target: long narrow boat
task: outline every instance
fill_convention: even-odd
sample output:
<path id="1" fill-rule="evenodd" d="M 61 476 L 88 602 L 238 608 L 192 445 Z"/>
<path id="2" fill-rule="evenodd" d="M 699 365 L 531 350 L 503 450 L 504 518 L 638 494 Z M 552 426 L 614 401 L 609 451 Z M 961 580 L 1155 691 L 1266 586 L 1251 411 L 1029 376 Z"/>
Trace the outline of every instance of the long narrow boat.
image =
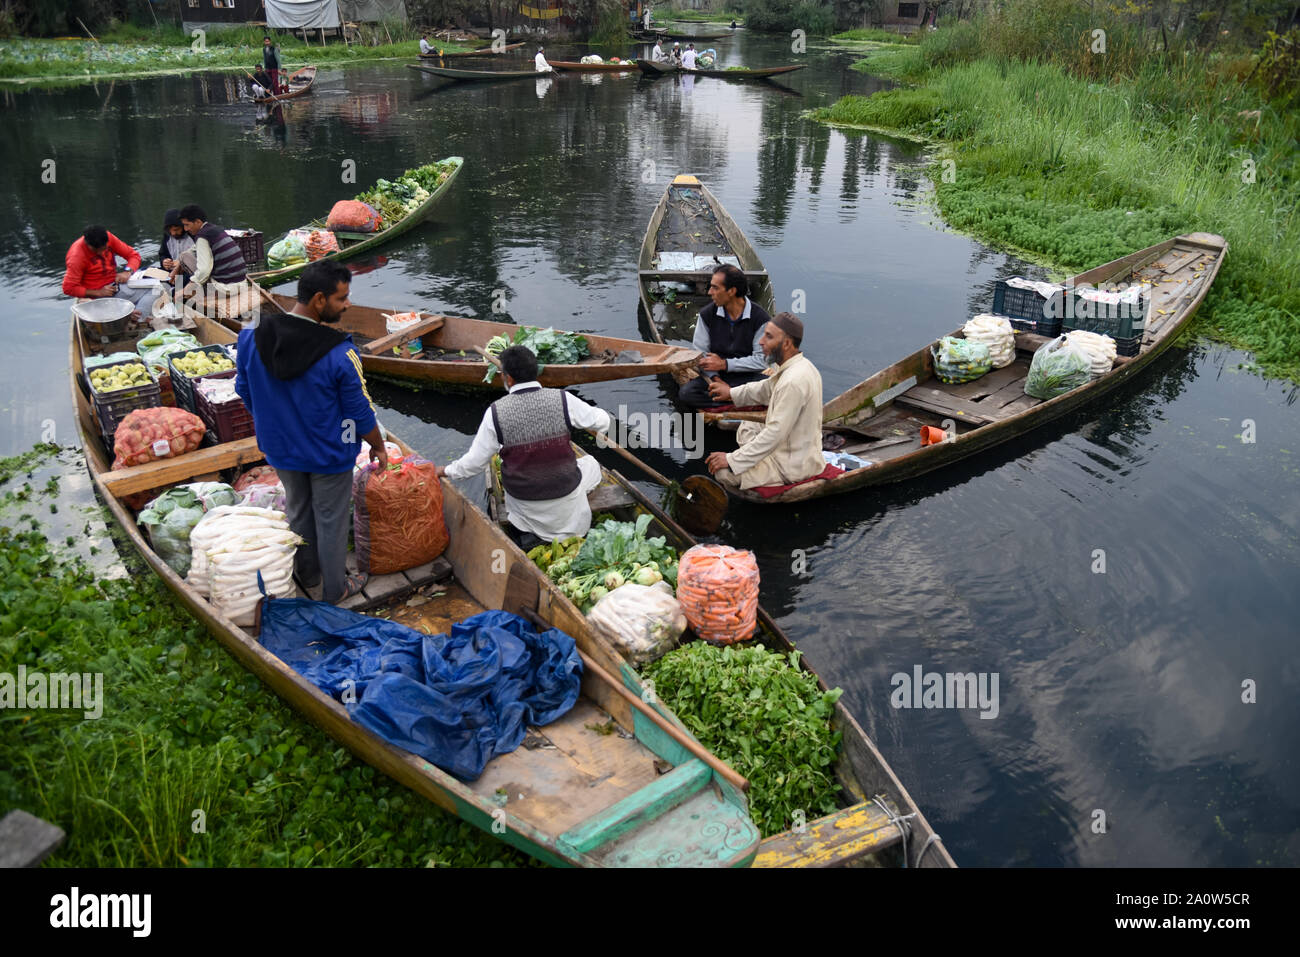
<path id="1" fill-rule="evenodd" d="M 1178 338 L 1212 285 L 1229 248 L 1222 236 L 1198 232 L 1178 236 L 1077 275 L 1070 282 L 1079 285 L 1150 283 L 1149 317 L 1137 355 L 1117 357 L 1112 369 L 1086 384 L 1045 402 L 1024 393 L 1024 384 L 1035 351 L 1050 340 L 1028 332 L 1016 333 L 1016 361 L 965 384 L 944 384 L 933 373 L 932 342 L 824 404 L 823 431 L 842 434 L 848 442 L 840 450 L 866 459 L 870 464 L 832 479 L 805 483 L 768 499 L 748 490 L 726 490 L 737 498 L 762 504 L 797 502 L 912 478 L 947 465 L 1029 431 L 1095 402 L 1141 373 Z M 921 445 L 920 428 L 933 425 L 948 433 L 949 440 L 926 446 Z"/>
<path id="2" fill-rule="evenodd" d="M 425 201 L 399 221 L 378 232 L 364 234 L 335 232 L 339 245 L 339 251 L 325 256 L 322 260 L 346 260 L 370 251 L 409 231 L 429 217 L 434 208 L 449 191 L 464 166 L 464 159 L 458 156 L 451 156 L 442 161 L 454 164 L 445 181 L 432 190 Z M 280 268 L 248 273 L 248 278 L 264 286 L 273 286 L 291 279 L 300 274 L 309 264 L 305 262 Z"/>
<path id="3" fill-rule="evenodd" d="M 651 216 L 638 259 L 638 281 L 641 304 L 649 321 L 651 336 L 661 344 L 668 338 L 691 342 L 699 310 L 709 302 L 707 291 L 713 270 L 720 263 L 729 263 L 743 269 L 749 282 L 749 297 L 771 314 L 773 310 L 773 293 L 769 276 L 756 251 L 722 205 L 694 175 L 679 175 L 670 183 Z M 673 373 L 679 385 L 698 375 L 693 368 Z"/>
<path id="4" fill-rule="evenodd" d="M 463 70 L 419 64 L 407 64 L 408 68 L 443 78 L 459 81 L 489 81 L 512 80 L 549 75 L 535 70 L 498 71 L 481 71 Z"/>
<path id="5" fill-rule="evenodd" d="M 687 70 L 683 67 L 641 58 L 635 62 L 643 74 L 654 76 L 676 73 L 726 79 L 760 79 L 789 73 L 805 68 L 806 64 L 796 64 L 766 68 L 737 68 L 724 70 L 697 68 L 693 70 Z"/>
<path id="6" fill-rule="evenodd" d="M 664 29 L 647 31 L 643 30 L 628 31 L 629 37 L 639 42 L 651 43 L 664 40 L 714 42 L 735 36 L 731 30 L 709 33 L 688 33 Z"/>
<path id="7" fill-rule="evenodd" d="M 934 829 L 874 743 L 845 706 L 842 698 L 836 703 L 832 726 L 841 733 L 842 744 L 834 771 L 841 790 L 838 811 L 764 839 L 754 867 L 825 867 L 858 863 L 870 857 L 875 864 L 946 868 L 957 866 Z M 593 512 L 609 513 L 621 521 L 632 521 L 642 513 L 653 516 L 647 535 L 662 535 L 679 554 L 697 543 L 689 534 L 619 472 L 602 467 L 603 482 L 588 496 Z M 768 649 L 786 654 L 796 649 L 795 644 L 760 605 L 756 641 Z M 491 472 L 490 512 L 499 524 L 507 520 L 503 491 L 494 468 Z M 553 582 L 544 577 L 544 590 L 549 594 L 551 607 L 567 606 L 568 622 L 583 615 Z M 820 688 L 829 690 L 826 681 L 814 671 L 806 655 L 800 655 L 800 668 L 816 677 Z M 619 671 L 630 689 L 639 681 L 636 671 L 626 663 Z M 511 542 L 515 561 L 524 554 Z M 683 640 L 694 640 L 689 629 Z"/>
<path id="8" fill-rule="evenodd" d="M 589 64 L 576 61 L 563 61 L 547 60 L 548 64 L 555 70 L 565 72 L 586 72 L 590 73 L 615 72 L 635 72 L 637 68 L 636 63 L 631 61 L 616 63 L 597 63 Z"/>
<path id="9" fill-rule="evenodd" d="M 367 347 L 386 337 L 386 319 L 383 310 L 351 304 L 336 327 L 354 336 L 365 372 L 425 385 L 435 384 L 502 389 L 502 376 L 494 376 L 491 383 L 484 382 L 487 365 L 474 348 L 485 348 L 492 337 L 515 334 L 518 325 L 450 316 L 432 317 L 443 320 L 439 327 L 421 335 L 421 358 L 406 358 L 395 355 L 390 351 L 374 353 Z M 701 355 L 694 349 L 587 334 L 591 356 L 577 364 L 547 364 L 539 377 L 543 386 L 560 387 L 641 376 L 676 373 L 693 365 Z M 293 308 L 295 298 L 274 293 L 273 299 L 285 312 Z M 230 328 L 239 328 L 239 319 L 226 320 Z M 640 361 L 631 361 L 633 353 L 640 356 Z"/>
<path id="10" fill-rule="evenodd" d="M 254 97 L 254 103 L 271 103 L 291 99 L 302 96 L 309 92 L 315 80 L 318 68 L 314 65 L 304 67 L 291 74 L 286 83 L 288 89 L 285 93 L 263 97 Z"/>
<path id="11" fill-rule="evenodd" d="M 73 320 L 70 356 L 74 405 L 90 475 L 112 516 L 149 566 L 177 598 L 236 659 L 302 715 L 369 764 L 435 804 L 547 863 L 570 866 L 744 866 L 753 860 L 760 841 L 743 796 L 712 764 L 694 755 L 628 702 L 620 687 L 650 702 L 654 698 L 625 675 L 605 681 L 592 669 L 585 669 L 580 700 L 568 713 L 542 728 L 530 728 L 522 747 L 492 760 L 477 781 L 463 782 L 416 755 L 395 747 L 352 720 L 346 708 L 268 651 L 251 632 L 225 617 L 152 551 L 124 497 L 233 470 L 263 461 L 254 436 L 144 465 L 111 472 L 84 386 L 83 361 L 93 349 Z M 512 582 L 541 582 L 536 568 L 487 517 L 444 480 L 444 512 L 451 540 L 444 556 L 422 568 L 374 579 L 347 605 L 435 635 L 446 632 L 451 624 L 484 610 L 503 608 Z M 626 666 L 616 651 L 588 628 L 581 614 L 542 591 L 534 607 L 541 620 L 572 635 L 580 650 L 612 677 Z M 203 343 L 234 341 L 234 333 L 200 316 L 195 333 Z M 682 726 L 665 706 L 652 704 L 666 722 Z M 408 604 L 407 597 L 420 588 L 425 602 Z M 113 342 L 106 351 L 132 348 L 133 342 Z M 611 721 L 626 732 L 611 735 Z"/>
<path id="12" fill-rule="evenodd" d="M 457 58 L 468 58 L 498 55 L 521 48 L 526 44 L 524 40 L 502 46 L 498 51 L 489 46 L 469 51 L 444 53 L 434 52 L 419 55 L 421 59 L 432 60 L 439 60 Z"/>

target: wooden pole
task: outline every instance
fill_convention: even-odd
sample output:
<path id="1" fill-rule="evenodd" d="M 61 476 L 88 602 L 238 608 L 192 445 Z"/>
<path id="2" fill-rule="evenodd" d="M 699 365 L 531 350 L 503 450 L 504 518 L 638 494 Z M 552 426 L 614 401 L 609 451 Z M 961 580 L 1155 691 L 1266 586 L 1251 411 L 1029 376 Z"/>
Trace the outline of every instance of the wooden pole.
<path id="1" fill-rule="evenodd" d="M 79 17 L 74 17 L 82 28 L 93 41 L 99 44 L 99 42 L 96 37 L 92 34 Z"/>

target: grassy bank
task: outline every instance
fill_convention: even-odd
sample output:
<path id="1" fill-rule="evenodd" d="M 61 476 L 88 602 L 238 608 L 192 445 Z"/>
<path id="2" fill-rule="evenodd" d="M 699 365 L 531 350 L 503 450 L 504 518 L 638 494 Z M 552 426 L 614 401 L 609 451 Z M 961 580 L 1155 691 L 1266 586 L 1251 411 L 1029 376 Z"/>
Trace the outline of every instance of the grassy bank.
<path id="1" fill-rule="evenodd" d="M 50 446 L 0 463 L 0 581 L 0 672 L 102 672 L 103 716 L 86 720 L 80 711 L 0 709 L 0 816 L 18 807 L 61 826 L 69 836 L 48 866 L 521 866 L 530 859 L 408 792 L 358 760 L 298 716 L 227 655 L 150 573 L 114 580 L 100 578 L 85 564 L 47 541 L 39 517 L 54 503 L 58 481 L 42 486 L 37 471 L 50 460 Z"/>
<path id="2" fill-rule="evenodd" d="M 32 83 L 144 76 L 165 72 L 237 68 L 249 70 L 261 63 L 262 31 L 249 28 L 217 31 L 205 35 L 203 49 L 195 49 L 196 39 L 185 34 L 177 27 L 164 27 L 157 30 L 122 28 L 101 38 L 99 44 L 87 38 L 0 40 L 0 82 Z M 393 37 L 399 42 L 370 45 L 333 42 L 324 47 L 284 35 L 275 36 L 287 69 L 309 64 L 336 64 L 395 58 L 415 59 L 419 52 L 418 38 Z M 468 49 L 469 45 L 438 42 L 434 45 L 449 52 Z"/>
<path id="3" fill-rule="evenodd" d="M 1252 60 L 1193 55 L 1137 55 L 1121 44 L 1115 54 L 1130 58 L 1104 76 L 1086 77 L 1089 61 L 1045 63 L 991 50 L 976 24 L 960 24 L 925 37 L 919 45 L 872 51 L 859 67 L 912 82 L 912 87 L 841 100 L 815 114 L 824 121 L 894 129 L 941 139 L 948 144 L 941 158 L 954 160 L 952 183 L 935 171 L 936 201 L 947 223 L 987 241 L 1020 249 L 1067 272 L 1075 272 L 1185 231 L 1201 230 L 1223 234 L 1232 247 L 1222 272 L 1198 315 L 1196 330 L 1253 352 L 1262 372 L 1300 380 L 1300 170 L 1294 145 L 1300 129 L 1297 113 L 1244 81 Z"/>
<path id="4" fill-rule="evenodd" d="M 834 34 L 829 38 L 833 41 L 878 43 L 902 45 L 915 45 L 917 41 L 916 35 L 907 35 L 881 29 L 871 28 L 858 28 Z"/>
<path id="5" fill-rule="evenodd" d="M 674 10 L 656 13 L 652 22 L 660 20 L 717 23 L 725 23 L 729 25 L 734 19 L 739 25 L 744 23 L 744 15 L 738 10 L 706 11 L 686 9 Z"/>

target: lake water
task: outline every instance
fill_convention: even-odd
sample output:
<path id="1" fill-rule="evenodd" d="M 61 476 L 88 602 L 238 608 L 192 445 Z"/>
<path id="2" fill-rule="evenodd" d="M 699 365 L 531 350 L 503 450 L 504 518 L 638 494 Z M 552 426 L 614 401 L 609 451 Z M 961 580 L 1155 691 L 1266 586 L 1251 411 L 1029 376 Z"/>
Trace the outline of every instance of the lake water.
<path id="1" fill-rule="evenodd" d="M 1245 355 L 1203 343 L 1167 356 L 1103 407 L 1064 420 L 951 469 L 904 485 L 779 509 L 734 504 L 720 538 L 758 552 L 765 604 L 847 701 L 962 865 L 1300 865 L 1296 636 L 1300 441 L 1294 387 L 1237 371 Z M 451 85 L 392 63 L 321 70 L 313 94 L 262 119 L 216 74 L 109 83 L 57 92 L 0 93 L 4 208 L 10 210 L 0 302 L 8 339 L 0 385 L 0 454 L 15 454 L 45 437 L 75 443 L 67 378 L 68 303 L 59 290 L 64 250 L 90 220 L 153 255 L 165 208 L 198 201 L 221 226 L 258 226 L 270 242 L 374 181 L 447 154 L 464 155 L 467 167 L 430 222 L 386 248 L 352 284 L 355 303 L 491 317 L 495 300 L 513 321 L 639 338 L 635 261 L 648 216 L 672 175 L 697 174 L 726 206 L 771 270 L 779 309 L 804 293 L 807 353 L 822 372 L 827 399 L 989 306 L 994 278 L 1042 271 L 945 229 L 927 203 L 923 155 L 916 147 L 870 135 L 835 131 L 801 118 L 802 111 L 884 85 L 846 68 L 854 57 L 813 45 L 805 69 L 778 84 L 574 74 L 488 85 Z M 439 462 L 465 451 L 484 408 L 484 398 L 372 385 L 384 422 Z M 890 706 L 891 675 L 924 671 L 998 673 L 999 714 L 984 720 L 976 710 L 903 710 Z M 580 396 L 615 412 L 666 410 L 672 383 L 638 378 L 581 388 Z M 723 64 L 777 65 L 791 58 L 779 40 L 740 36 L 718 44 Z M 679 477 L 702 468 L 678 452 L 646 452 L 648 462 Z M 555 47 L 547 55 L 577 60 L 585 49 Z M 1240 441 L 1245 419 L 1253 420 L 1257 442 Z M 1246 681 L 1257 684 L 1257 703 L 1242 703 Z M 82 482 L 66 485 L 71 498 L 88 498 Z M 340 182 L 354 163 L 356 187 Z"/>

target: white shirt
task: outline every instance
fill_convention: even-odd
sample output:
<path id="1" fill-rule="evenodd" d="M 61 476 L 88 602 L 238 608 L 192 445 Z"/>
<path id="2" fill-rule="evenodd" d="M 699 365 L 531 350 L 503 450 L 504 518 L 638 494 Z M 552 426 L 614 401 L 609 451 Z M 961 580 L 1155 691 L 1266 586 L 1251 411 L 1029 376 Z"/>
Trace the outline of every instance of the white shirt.
<path id="1" fill-rule="evenodd" d="M 552 68 L 548 64 L 543 52 L 539 51 L 535 57 L 535 67 L 537 72 L 552 72 Z"/>
<path id="2" fill-rule="evenodd" d="M 432 47 L 425 38 L 421 38 L 419 44 L 421 54 L 427 54 L 432 51 Z"/>
<path id="3" fill-rule="evenodd" d="M 580 485 L 566 496 L 549 500 L 520 500 L 505 492 L 505 502 L 510 521 L 516 527 L 536 535 L 545 541 L 584 535 L 590 530 L 591 514 L 586 495 L 601 482 L 600 464 L 591 456 L 580 456 L 577 463 L 581 476 Z M 497 436 L 490 407 L 485 413 L 469 451 L 446 467 L 447 478 L 463 481 L 481 472 L 502 446 Z M 574 427 L 608 432 L 612 420 L 608 413 L 579 399 L 568 392 L 562 392 L 570 421 Z M 510 393 L 540 387 L 536 381 L 513 384 Z"/>
<path id="4" fill-rule="evenodd" d="M 683 65 L 685 69 L 691 70 L 695 69 L 697 53 L 693 50 L 688 49 L 683 55 Z"/>
<path id="5" fill-rule="evenodd" d="M 664 53 L 660 44 L 656 42 L 652 51 L 652 62 L 663 62 L 665 58 Z"/>
<path id="6" fill-rule="evenodd" d="M 763 372 L 767 365 L 760 341 L 766 324 L 757 328 L 752 345 L 752 355 L 725 359 L 726 371 L 739 372 Z M 691 346 L 704 354 L 713 352 L 707 325 L 698 318 Z M 752 301 L 746 297 L 744 307 L 737 322 L 750 318 Z M 730 319 L 724 308 L 718 312 Z"/>

